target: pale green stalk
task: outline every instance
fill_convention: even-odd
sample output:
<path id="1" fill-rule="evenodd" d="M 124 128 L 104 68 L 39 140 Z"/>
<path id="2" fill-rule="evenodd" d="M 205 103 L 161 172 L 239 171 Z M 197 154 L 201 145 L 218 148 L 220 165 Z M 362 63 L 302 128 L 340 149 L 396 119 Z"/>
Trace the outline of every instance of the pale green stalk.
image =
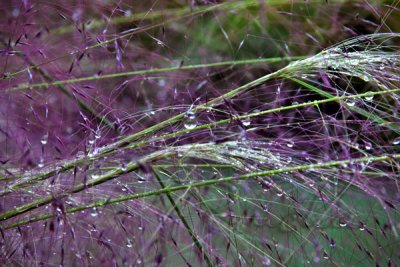
<path id="1" fill-rule="evenodd" d="M 271 170 L 250 173 L 238 176 L 234 176 L 216 179 L 212 179 L 178 186 L 168 186 L 162 189 L 148 191 L 146 192 L 99 201 L 88 205 L 72 208 L 65 211 L 67 213 L 73 213 L 87 209 L 93 208 L 126 201 L 136 199 L 184 190 L 222 183 L 228 183 L 240 180 L 246 180 L 257 177 L 266 177 L 284 173 L 289 173 L 313 169 L 314 170 L 339 166 L 347 164 L 353 164 L 367 162 L 378 162 L 398 160 L 400 159 L 400 154 L 394 154 L 392 155 L 387 155 L 367 157 L 357 158 L 349 160 L 344 160 L 324 162 L 314 164 L 302 165 Z M 33 209 L 36 203 L 41 206 L 47 204 L 57 197 L 70 195 L 67 193 L 61 193 L 60 195 L 54 196 L 49 196 L 0 214 L 0 220 L 3 221 L 19 215 Z M 22 225 L 50 218 L 55 215 L 51 214 L 47 214 L 39 217 L 24 221 L 19 222 L 5 226 L 3 229 L 10 229 Z M 109 173 L 98 178 L 99 180 L 104 181 L 109 180 Z M 134 170 L 133 165 L 131 165 L 129 171 Z M 27 207 L 31 207 L 28 210 Z"/>
<path id="2" fill-rule="evenodd" d="M 189 70 L 204 68 L 217 67 L 231 65 L 231 66 L 248 64 L 265 63 L 272 63 L 286 61 L 297 60 L 305 58 L 305 56 L 298 56 L 294 57 L 280 57 L 272 58 L 254 59 L 240 60 L 224 61 L 211 63 L 182 66 L 178 66 L 161 68 L 148 69 L 133 71 L 116 73 L 101 75 L 97 75 L 56 81 L 31 84 L 25 84 L 12 88 L 6 89 L 5 92 L 11 92 L 20 91 L 28 89 L 39 88 L 47 88 L 51 86 L 56 86 L 79 83 L 89 81 L 95 81 L 105 79 L 110 79 L 123 77 L 127 77 L 139 75 L 143 75 L 166 72 Z"/>

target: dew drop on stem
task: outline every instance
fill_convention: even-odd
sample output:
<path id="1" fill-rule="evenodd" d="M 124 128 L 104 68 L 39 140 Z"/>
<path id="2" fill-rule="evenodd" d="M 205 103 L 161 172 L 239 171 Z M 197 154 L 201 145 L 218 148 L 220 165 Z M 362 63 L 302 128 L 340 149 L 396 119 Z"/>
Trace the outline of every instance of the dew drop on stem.
<path id="1" fill-rule="evenodd" d="M 42 145 L 46 145 L 48 141 L 48 135 L 49 137 L 48 133 L 46 133 L 41 137 L 40 142 Z"/>
<path id="2" fill-rule="evenodd" d="M 289 140 L 287 144 L 286 143 L 287 147 L 292 148 L 294 146 L 294 142 L 290 140 Z"/>
<path id="3" fill-rule="evenodd" d="M 127 167 L 126 163 L 122 162 L 121 165 L 121 169 L 124 173 L 125 172 L 127 171 Z"/>
<path id="4" fill-rule="evenodd" d="M 38 167 L 41 168 L 44 166 L 44 159 L 45 158 L 41 157 L 38 164 Z"/>
<path id="5" fill-rule="evenodd" d="M 100 139 L 101 137 L 101 133 L 100 129 L 97 129 L 94 135 L 95 140 L 96 139 Z"/>
<path id="6" fill-rule="evenodd" d="M 367 150 L 371 150 L 372 148 L 372 144 L 370 142 L 366 142 L 365 145 L 365 149 Z"/>
<path id="7" fill-rule="evenodd" d="M 267 256 L 265 256 L 262 263 L 264 267 L 265 266 L 270 266 L 271 265 L 271 261 L 269 257 Z"/>
<path id="8" fill-rule="evenodd" d="M 190 110 L 187 111 L 184 116 L 184 126 L 185 128 L 190 130 L 195 128 L 197 125 L 197 123 L 195 113 L 194 111 L 190 109 Z"/>
<path id="9" fill-rule="evenodd" d="M 247 120 L 243 120 L 242 122 L 244 126 L 250 126 L 251 122 L 251 120 L 249 119 L 245 119 Z"/>
<path id="10" fill-rule="evenodd" d="M 394 139 L 392 143 L 394 145 L 399 145 L 400 143 L 400 137 L 398 137 Z"/>
<path id="11" fill-rule="evenodd" d="M 268 205 L 262 204 L 261 205 L 261 206 L 264 212 L 269 212 L 269 208 Z"/>
<path id="12" fill-rule="evenodd" d="M 370 96 L 367 96 L 366 95 L 365 100 L 370 101 L 372 101 L 374 97 L 373 95 L 368 95 Z M 368 92 L 366 93 L 373 93 L 370 91 Z"/>
<path id="13" fill-rule="evenodd" d="M 144 183 L 146 180 L 146 178 L 141 176 L 139 176 L 138 179 L 138 183 Z"/>
<path id="14" fill-rule="evenodd" d="M 96 208 L 94 208 L 96 207 L 92 208 L 90 215 L 93 217 L 97 217 L 98 216 L 98 212 Z"/>
<path id="15" fill-rule="evenodd" d="M 88 146 L 92 146 L 95 142 L 95 139 L 93 135 L 91 135 L 88 140 Z"/>

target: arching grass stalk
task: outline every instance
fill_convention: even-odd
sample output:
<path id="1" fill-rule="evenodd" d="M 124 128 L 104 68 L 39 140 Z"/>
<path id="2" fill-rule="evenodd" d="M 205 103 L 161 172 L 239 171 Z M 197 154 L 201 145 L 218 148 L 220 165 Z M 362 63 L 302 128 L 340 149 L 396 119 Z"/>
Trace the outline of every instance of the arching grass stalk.
<path id="1" fill-rule="evenodd" d="M 127 169 L 120 168 L 112 170 L 98 177 L 89 180 L 85 183 L 82 183 L 68 190 L 38 199 L 9 211 L 0 214 L 0 221 L 5 220 L 39 207 L 50 203 L 53 199 L 60 198 L 79 192 L 103 183 L 126 173 L 134 171 L 142 164 L 149 163 L 156 160 L 163 159 L 173 156 L 185 154 L 186 157 L 198 158 L 233 164 L 243 169 L 245 168 L 240 161 L 233 159 L 235 155 L 234 150 L 228 150 L 231 148 L 238 150 L 240 149 L 236 142 L 230 142 L 222 144 L 193 144 L 166 148 L 166 149 L 154 152 L 134 162 L 129 163 L 125 168 Z M 247 152 L 251 152 L 251 156 L 248 156 L 247 160 L 259 161 L 257 160 L 267 161 L 271 163 L 278 163 L 279 161 L 270 153 L 265 149 L 260 149 L 253 144 L 252 148 L 249 148 Z"/>
<path id="2" fill-rule="evenodd" d="M 233 176 L 222 178 L 206 180 L 183 185 L 173 186 L 168 186 L 162 189 L 148 191 L 146 192 L 99 201 L 91 204 L 68 209 L 64 212 L 69 213 L 73 213 L 91 208 L 98 207 L 126 201 L 136 199 L 163 194 L 170 193 L 176 191 L 184 190 L 223 183 L 228 183 L 240 180 L 247 180 L 256 177 L 266 177 L 288 172 L 289 173 L 313 169 L 319 169 L 340 166 L 346 164 L 351 164 L 367 162 L 376 162 L 391 161 L 400 159 L 400 154 L 394 154 L 388 155 L 357 158 L 349 160 L 344 160 L 324 162 L 313 164 L 302 165 L 258 172 L 254 172 L 238 176 Z M 19 226 L 51 218 L 54 214 L 47 214 L 24 221 L 17 222 L 3 227 L 4 230 L 10 229 Z M 0 220 L 3 221 L 21 214 L 25 212 L 17 210 L 23 206 L 5 213 L 0 214 Z M 54 197 L 50 197 L 50 201 Z"/>
<path id="3" fill-rule="evenodd" d="M 273 63 L 287 61 L 297 60 L 305 58 L 305 56 L 298 56 L 294 57 L 283 57 L 267 58 L 257 59 L 237 60 L 216 62 L 212 63 L 189 65 L 179 66 L 160 68 L 148 69 L 126 72 L 115 73 L 109 74 L 92 76 L 62 80 L 55 81 L 51 82 L 37 83 L 33 84 L 26 84 L 4 90 L 7 92 L 11 92 L 20 91 L 28 89 L 39 88 L 47 88 L 51 86 L 56 86 L 79 83 L 89 81 L 95 81 L 105 79 L 110 79 L 124 77 L 128 77 L 138 75 L 144 75 L 157 73 L 177 71 L 186 70 L 191 70 L 203 68 L 219 67 L 228 65 L 232 66 L 249 64 L 266 63 Z"/>
<path id="4" fill-rule="evenodd" d="M 33 173 L 26 178 L 22 178 L 14 183 L 7 186 L 4 190 L 0 192 L 0 196 L 10 193 L 20 188 L 24 185 L 33 183 L 47 179 L 59 173 L 65 172 L 79 165 L 92 162 L 100 157 L 100 155 L 96 155 L 93 157 L 82 157 L 62 163 L 55 163 L 56 167 L 54 168 L 50 167 L 43 170 L 40 170 L 38 174 Z M 262 115 L 280 112 L 282 111 L 318 105 L 331 102 L 335 102 L 343 100 L 361 98 L 400 92 L 400 89 L 392 89 L 390 90 L 369 92 L 353 95 L 333 96 L 327 99 L 317 100 L 288 106 L 284 106 L 276 108 L 258 112 L 243 115 L 233 118 L 243 120 Z M 102 156 L 109 156 L 122 150 L 139 148 L 153 142 L 177 137 L 181 135 L 197 131 L 199 130 L 211 128 L 217 125 L 229 123 L 232 119 L 223 119 L 210 123 L 199 125 L 192 129 L 185 129 L 145 140 L 123 147 L 116 151 L 101 155 Z M 9 179 L 6 177 L 1 179 L 4 180 Z"/>
<path id="5" fill-rule="evenodd" d="M 391 86 L 391 81 L 397 81 L 398 76 L 396 67 L 399 63 L 399 52 L 388 52 L 379 50 L 384 42 L 396 37 L 400 37 L 400 34 L 392 33 L 386 34 L 373 34 L 361 37 L 353 38 L 333 47 L 323 51 L 316 55 L 305 59 L 296 61 L 291 63 L 287 66 L 272 73 L 268 74 L 242 86 L 236 88 L 206 103 L 195 106 L 191 109 L 194 112 L 200 111 L 206 108 L 215 106 L 219 104 L 224 100 L 232 98 L 271 79 L 291 77 L 301 77 L 306 74 L 308 75 L 317 73 L 321 70 L 328 70 L 330 67 L 335 69 L 334 75 L 342 74 L 344 75 L 358 77 L 369 81 L 373 81 L 380 87 L 386 91 L 388 87 L 398 87 L 394 85 Z M 186 113 L 182 113 L 137 133 L 127 136 L 112 144 L 99 148 L 99 154 L 106 153 L 120 147 L 156 132 L 166 127 L 174 124 L 182 120 Z M 352 51 L 352 49 L 364 49 L 366 51 L 349 53 L 350 52 L 340 54 L 339 50 L 343 49 L 342 46 L 346 47 L 347 51 Z M 385 68 L 385 75 L 375 75 L 376 69 Z M 368 55 L 369 49 L 375 53 L 370 57 Z M 374 41 L 379 41 L 379 44 L 372 45 Z M 368 46 L 365 45 L 366 39 L 368 42 Z M 386 79 L 389 74 L 391 79 Z"/>
<path id="6" fill-rule="evenodd" d="M 125 173 L 131 172 L 139 168 L 139 164 L 147 163 L 154 160 L 168 157 L 174 155 L 176 151 L 158 151 L 144 157 L 137 161 L 127 164 L 126 170 L 121 169 L 121 168 L 110 171 L 96 178 L 88 180 L 86 183 L 82 183 L 76 186 L 71 189 L 61 192 L 55 195 L 50 195 L 36 200 L 30 203 L 17 207 L 13 210 L 5 212 L 0 215 L 0 221 L 4 220 L 29 211 L 36 208 L 40 207 L 49 203 L 56 198 L 61 198 L 87 189 L 103 183 L 121 175 Z"/>

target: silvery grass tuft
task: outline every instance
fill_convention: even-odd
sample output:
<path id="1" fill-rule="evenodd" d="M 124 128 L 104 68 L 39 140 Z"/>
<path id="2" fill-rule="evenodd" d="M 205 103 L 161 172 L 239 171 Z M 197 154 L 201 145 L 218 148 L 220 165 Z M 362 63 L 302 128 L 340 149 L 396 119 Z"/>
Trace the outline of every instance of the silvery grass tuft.
<path id="1" fill-rule="evenodd" d="M 0 101 L 1 154 L 0 259 L 5 266 L 56 265 L 67 266 L 161 266 L 165 265 L 208 266 L 286 266 L 323 265 L 332 266 L 359 265 L 396 266 L 400 261 L 397 245 L 399 238 L 398 190 L 400 149 L 398 105 L 399 101 L 399 33 L 360 34 L 310 55 L 245 60 L 221 61 L 203 64 L 172 60 L 172 55 L 181 48 L 179 42 L 173 47 L 168 38 L 188 40 L 189 33 L 175 22 L 180 19 L 193 19 L 194 27 L 207 26 L 211 37 L 215 28 L 221 30 L 223 39 L 233 46 L 228 29 L 236 30 L 232 19 L 228 27 L 222 22 L 226 11 L 263 9 L 258 1 L 241 4 L 230 2 L 204 7 L 184 7 L 152 14 L 152 8 L 132 16 L 122 4 L 112 8 L 99 5 L 100 12 L 90 5 L 54 13 L 60 21 L 71 20 L 67 25 L 51 24 L 34 35 L 23 33 L 24 27 L 42 19 L 28 15 L 37 10 L 25 0 L 23 6 L 13 11 L 9 19 L 16 25 L 20 38 L 10 38 L 2 52 L 8 63 L 1 84 L 4 88 Z M 149 25 L 126 30 L 126 22 L 137 18 Z M 83 21 L 85 14 L 99 13 L 108 20 Z M 218 15 L 218 20 L 203 21 L 195 16 L 210 14 Z M 68 53 L 59 55 L 60 39 L 68 46 Z M 19 25 L 19 14 L 23 9 L 27 22 Z M 210 55 L 223 53 L 216 44 Z M 271 11 L 283 4 L 270 2 Z M 238 46 L 237 52 L 249 41 L 243 39 Z M 192 41 L 207 42 L 195 34 Z"/>

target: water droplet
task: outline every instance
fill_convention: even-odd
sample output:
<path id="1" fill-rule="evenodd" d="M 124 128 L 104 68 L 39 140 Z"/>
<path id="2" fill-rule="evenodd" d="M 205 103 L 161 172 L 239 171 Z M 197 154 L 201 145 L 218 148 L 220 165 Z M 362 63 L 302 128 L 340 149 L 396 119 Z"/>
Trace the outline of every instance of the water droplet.
<path id="1" fill-rule="evenodd" d="M 164 79 L 160 79 L 158 82 L 158 84 L 160 87 L 164 87 L 166 85 L 166 81 Z"/>
<path id="2" fill-rule="evenodd" d="M 361 60 L 355 59 L 351 59 L 350 61 L 349 59 L 349 64 L 355 66 L 359 65 L 360 61 Z"/>
<path id="3" fill-rule="evenodd" d="M 46 133 L 41 137 L 40 141 L 42 145 L 46 145 L 48 141 L 48 135 L 49 137 L 48 133 Z"/>
<path id="4" fill-rule="evenodd" d="M 371 150 L 372 148 L 372 144 L 370 142 L 366 142 L 365 145 L 365 149 L 367 150 Z"/>
<path id="5" fill-rule="evenodd" d="M 188 110 L 185 115 L 184 118 L 184 126 L 185 128 L 191 130 L 189 129 L 194 129 L 197 125 L 195 113 L 191 110 Z"/>
<path id="6" fill-rule="evenodd" d="M 92 217 L 97 217 L 98 215 L 97 209 L 95 208 L 96 207 L 92 208 L 92 210 L 90 214 Z"/>
<path id="7" fill-rule="evenodd" d="M 330 180 L 326 177 L 327 176 L 321 175 L 320 179 L 321 177 L 321 180 L 326 181 Z"/>
<path id="8" fill-rule="evenodd" d="M 313 258 L 313 260 L 315 263 L 319 263 L 320 261 L 320 257 L 317 256 Z"/>
<path id="9" fill-rule="evenodd" d="M 89 157 L 93 157 L 98 154 L 99 150 L 98 148 L 94 148 L 93 150 L 88 153 L 88 155 Z"/>
<path id="10" fill-rule="evenodd" d="M 331 63 L 331 67 L 334 69 L 336 69 L 340 67 L 340 64 L 337 62 L 335 61 Z"/>
<path id="11" fill-rule="evenodd" d="M 125 9 L 124 16 L 128 17 L 132 16 L 132 11 L 129 9 L 127 9 L 126 11 Z"/>
<path id="12" fill-rule="evenodd" d="M 93 145 L 95 141 L 95 139 L 89 139 L 88 142 L 89 145 Z"/>
<path id="13" fill-rule="evenodd" d="M 347 225 L 347 223 L 345 222 L 339 222 L 339 226 L 342 227 L 346 227 Z"/>
<path id="14" fill-rule="evenodd" d="M 125 172 L 127 171 L 127 167 L 125 163 L 121 163 L 121 169 L 124 173 Z"/>
<path id="15" fill-rule="evenodd" d="M 94 134 L 95 139 L 100 139 L 101 137 L 101 133 L 99 128 L 97 131 L 96 129 L 95 136 Z"/>
<path id="16" fill-rule="evenodd" d="M 264 212 L 269 212 L 269 208 L 268 205 L 261 204 L 262 208 Z"/>
<path id="17" fill-rule="evenodd" d="M 283 195 L 283 193 L 282 192 L 278 192 L 277 195 L 278 197 L 282 197 Z"/>
<path id="18" fill-rule="evenodd" d="M 347 105 L 351 107 L 355 106 L 355 102 L 351 101 L 349 101 L 345 103 L 347 104 Z"/>
<path id="19" fill-rule="evenodd" d="M 369 95 L 371 96 L 367 96 L 364 98 L 368 101 L 372 101 L 374 97 L 373 95 Z M 368 92 L 366 93 L 373 93 L 370 91 Z"/>
<path id="20" fill-rule="evenodd" d="M 300 104 L 296 101 L 295 101 L 291 103 L 293 104 L 291 105 L 295 105 L 293 106 L 298 105 Z"/>
<path id="21" fill-rule="evenodd" d="M 139 226 L 138 229 L 139 231 L 143 231 L 143 227 L 141 226 Z"/>
<path id="22" fill-rule="evenodd" d="M 18 17 L 20 13 L 20 9 L 16 8 L 15 7 L 12 11 L 12 16 L 14 17 Z"/>
<path id="23" fill-rule="evenodd" d="M 365 82 L 369 82 L 370 80 L 370 79 L 367 75 L 363 75 L 362 77 L 361 75 L 361 79 L 365 81 Z"/>
<path id="24" fill-rule="evenodd" d="M 288 146 L 286 147 L 292 148 L 294 146 L 294 142 L 293 141 L 289 141 L 286 145 Z"/>
<path id="25" fill-rule="evenodd" d="M 129 238 L 127 241 L 126 247 L 131 248 L 133 246 L 131 241 Z"/>
<path id="26" fill-rule="evenodd" d="M 249 126 L 251 124 L 251 120 L 249 119 L 245 119 L 247 120 L 243 120 L 242 122 L 244 126 Z"/>
<path id="27" fill-rule="evenodd" d="M 92 174 L 91 177 L 92 179 L 96 179 L 100 177 L 100 175 L 98 174 Z"/>
<path id="28" fill-rule="evenodd" d="M 139 259 L 135 262 L 137 262 L 137 264 L 141 264 L 142 263 L 141 259 Z"/>
<path id="29" fill-rule="evenodd" d="M 264 267 L 265 266 L 270 266 L 271 264 L 271 259 L 270 261 L 269 257 L 265 256 L 262 263 Z"/>
<path id="30" fill-rule="evenodd" d="M 400 137 L 398 137 L 394 139 L 392 143 L 394 144 L 392 145 L 399 145 L 400 143 Z"/>
<path id="31" fill-rule="evenodd" d="M 39 168 L 42 168 L 44 165 L 44 158 L 40 158 L 38 165 Z"/>

